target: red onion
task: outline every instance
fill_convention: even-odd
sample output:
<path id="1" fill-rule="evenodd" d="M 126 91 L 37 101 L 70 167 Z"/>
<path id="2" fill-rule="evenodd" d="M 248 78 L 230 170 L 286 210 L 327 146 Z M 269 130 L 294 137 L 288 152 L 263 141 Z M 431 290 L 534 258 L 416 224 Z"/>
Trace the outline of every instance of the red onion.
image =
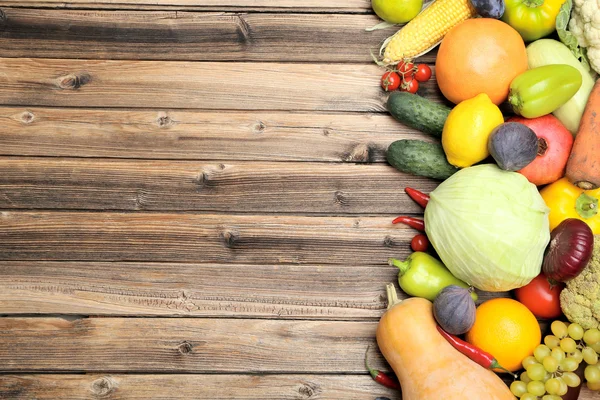
<path id="1" fill-rule="evenodd" d="M 591 229 L 585 222 L 573 218 L 569 218 L 560 223 L 551 233 L 551 239 L 544 258 L 542 268 L 544 273 L 550 281 L 561 282 L 567 281 L 577 276 L 587 265 L 592 255 L 594 240 L 594 236 Z"/>

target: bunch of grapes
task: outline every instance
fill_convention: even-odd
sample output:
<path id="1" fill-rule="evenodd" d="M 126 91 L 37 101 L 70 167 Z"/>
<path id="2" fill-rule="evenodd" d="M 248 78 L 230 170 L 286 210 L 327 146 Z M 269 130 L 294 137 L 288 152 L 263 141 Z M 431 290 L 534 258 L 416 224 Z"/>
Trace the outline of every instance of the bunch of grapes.
<path id="1" fill-rule="evenodd" d="M 583 361 L 587 364 L 584 374 L 589 390 L 600 390 L 600 367 L 598 363 L 600 350 L 600 331 L 594 328 L 586 331 L 578 324 L 572 323 L 567 326 L 563 321 L 554 321 L 551 325 L 552 335 L 547 335 L 544 339 L 544 343 L 536 347 L 533 356 L 526 357 L 521 364 L 525 370 L 521 375 L 519 380 L 514 381 L 510 387 L 513 394 L 522 400 L 562 400 L 561 397 L 567 393 L 569 387 L 578 387 L 581 382 L 580 378 L 575 372 Z"/>

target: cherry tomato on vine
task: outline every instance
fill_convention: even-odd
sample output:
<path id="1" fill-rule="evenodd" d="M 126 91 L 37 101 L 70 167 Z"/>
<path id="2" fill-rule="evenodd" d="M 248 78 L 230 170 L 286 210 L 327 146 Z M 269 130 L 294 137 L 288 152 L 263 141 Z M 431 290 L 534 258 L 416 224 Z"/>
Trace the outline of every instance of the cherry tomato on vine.
<path id="1" fill-rule="evenodd" d="M 395 72 L 387 72 L 385 73 L 384 73 L 381 79 L 381 84 L 382 88 L 386 91 L 392 91 L 398 89 L 400 85 L 401 81 L 401 79 L 399 75 Z"/>
<path id="2" fill-rule="evenodd" d="M 405 91 L 413 94 L 417 92 L 419 87 L 419 83 L 416 79 L 412 79 L 408 80 L 405 79 L 405 80 L 400 89 L 401 91 Z"/>
<path id="3" fill-rule="evenodd" d="M 562 315 L 559 296 L 564 286 L 563 282 L 552 286 L 545 275 L 540 274 L 527 285 L 515 290 L 515 295 L 518 301 L 525 305 L 537 318 L 553 319 Z"/>
<path id="4" fill-rule="evenodd" d="M 425 82 L 429 80 L 431 78 L 432 74 L 431 68 L 428 65 L 424 64 L 418 64 L 416 68 L 416 73 L 415 71 L 414 77 L 417 81 L 421 82 Z"/>
<path id="5" fill-rule="evenodd" d="M 429 246 L 429 242 L 427 236 L 422 234 L 417 234 L 411 241 L 411 247 L 413 251 L 418 252 L 422 252 L 426 251 Z"/>
<path id="6" fill-rule="evenodd" d="M 397 67 L 398 73 L 402 76 L 405 81 L 412 79 L 414 72 L 414 65 L 412 62 L 408 61 L 402 61 L 398 63 Z"/>

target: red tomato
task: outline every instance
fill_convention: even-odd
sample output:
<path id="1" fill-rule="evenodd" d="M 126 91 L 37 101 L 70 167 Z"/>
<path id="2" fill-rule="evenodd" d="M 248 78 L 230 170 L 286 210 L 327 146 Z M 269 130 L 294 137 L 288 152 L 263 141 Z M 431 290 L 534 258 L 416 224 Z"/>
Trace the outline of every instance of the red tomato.
<path id="1" fill-rule="evenodd" d="M 381 84 L 382 88 L 386 91 L 392 91 L 398 89 L 400 85 L 401 80 L 399 75 L 395 72 L 388 72 L 384 73 L 381 79 Z"/>
<path id="2" fill-rule="evenodd" d="M 419 82 L 415 79 L 411 79 L 409 80 L 405 80 L 401 87 L 400 91 L 405 91 L 411 93 L 416 93 L 419 87 Z"/>
<path id="3" fill-rule="evenodd" d="M 416 68 L 416 73 L 415 71 L 414 77 L 417 81 L 421 82 L 425 82 L 429 80 L 431 78 L 432 74 L 431 68 L 428 65 L 424 64 L 418 64 Z"/>
<path id="4" fill-rule="evenodd" d="M 413 251 L 418 252 L 416 251 L 422 252 L 426 251 L 429 245 L 429 242 L 427 236 L 422 234 L 418 234 L 412 239 L 411 243 L 411 247 Z"/>
<path id="5" fill-rule="evenodd" d="M 565 287 L 564 283 L 558 283 L 552 287 L 545 275 L 540 274 L 527 285 L 515 290 L 515 294 L 518 301 L 525 305 L 536 317 L 546 319 L 553 319 L 562 315 L 559 296 L 561 291 Z"/>
<path id="6" fill-rule="evenodd" d="M 397 67 L 398 73 L 402 75 L 403 79 L 406 81 L 410 80 L 413 76 L 414 72 L 414 65 L 412 62 L 408 61 L 402 61 L 398 63 Z"/>

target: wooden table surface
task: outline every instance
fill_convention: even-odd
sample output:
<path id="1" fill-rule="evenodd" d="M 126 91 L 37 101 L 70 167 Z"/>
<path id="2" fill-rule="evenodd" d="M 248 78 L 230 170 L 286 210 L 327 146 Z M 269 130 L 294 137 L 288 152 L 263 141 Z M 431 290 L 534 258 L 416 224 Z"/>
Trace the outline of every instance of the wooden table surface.
<path id="1" fill-rule="evenodd" d="M 370 54 L 391 31 L 364 32 L 378 22 L 366 0 L 0 0 L 0 316 L 0 399 L 296 399 L 371 400 L 383 395 L 395 400 L 401 396 L 372 382 L 362 362 L 367 346 L 374 344 L 375 326 L 386 305 L 383 285 L 396 279 L 396 271 L 385 264 L 388 256 L 407 257 L 414 230 L 390 224 L 392 216 L 422 211 L 402 192 L 406 185 L 430 192 L 437 183 L 399 173 L 384 163 L 384 150 L 394 139 L 424 136 L 399 124 L 384 112 L 385 95 L 379 88 L 380 69 L 371 62 Z M 442 101 L 434 82 L 422 86 L 421 95 Z M 375 348 L 370 356 L 375 367 L 387 368 Z M 581 399 L 599 398 L 586 390 Z"/>

